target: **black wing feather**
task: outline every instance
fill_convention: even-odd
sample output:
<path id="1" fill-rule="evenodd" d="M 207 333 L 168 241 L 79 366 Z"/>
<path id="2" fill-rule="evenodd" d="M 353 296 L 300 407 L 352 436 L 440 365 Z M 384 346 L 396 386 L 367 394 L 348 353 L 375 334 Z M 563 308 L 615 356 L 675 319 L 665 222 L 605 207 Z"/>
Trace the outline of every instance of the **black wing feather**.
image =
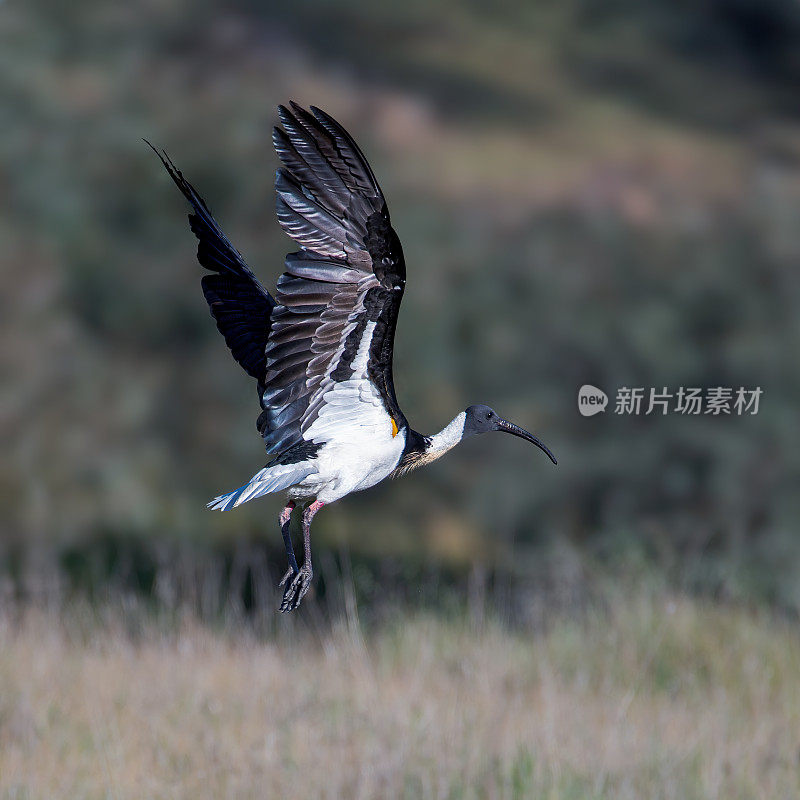
<path id="1" fill-rule="evenodd" d="M 286 257 L 286 271 L 278 282 L 274 300 L 261 285 L 214 220 L 204 202 L 164 154 L 158 154 L 168 172 L 194 209 L 189 222 L 199 241 L 197 260 L 214 274 L 203 277 L 204 293 L 218 326 L 237 361 L 258 381 L 263 411 L 257 423 L 268 451 L 282 459 L 310 445 L 302 438 L 323 407 L 325 392 L 338 380 L 346 380 L 366 324 L 375 323 L 370 341 L 367 375 L 399 429 L 408 425 L 396 401 L 392 372 L 393 339 L 405 282 L 405 267 L 401 244 L 391 224 L 383 194 L 367 161 L 352 137 L 331 117 L 312 105 L 310 112 L 292 102 L 292 110 L 279 106 L 282 128 L 274 129 L 273 142 L 283 165 L 276 177 L 276 211 L 281 226 L 303 249 Z"/>
<path id="2" fill-rule="evenodd" d="M 254 275 L 244 260 L 219 227 L 202 198 L 174 165 L 165 153 L 160 153 L 147 142 L 161 160 L 165 168 L 194 210 L 189 216 L 190 226 L 198 240 L 197 258 L 201 265 L 215 274 L 204 276 L 201 283 L 204 294 L 216 323 L 235 359 L 260 385 L 258 393 L 262 393 L 266 367 L 265 352 L 270 325 L 270 319 L 275 301 Z"/>

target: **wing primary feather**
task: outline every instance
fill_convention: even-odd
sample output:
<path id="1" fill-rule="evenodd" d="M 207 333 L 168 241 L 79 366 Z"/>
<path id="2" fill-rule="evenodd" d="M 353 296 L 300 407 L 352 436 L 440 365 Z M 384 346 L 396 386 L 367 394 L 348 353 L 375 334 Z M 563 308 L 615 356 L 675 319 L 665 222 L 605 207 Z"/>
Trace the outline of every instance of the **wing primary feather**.
<path id="1" fill-rule="evenodd" d="M 279 156 L 284 163 L 308 190 L 320 201 L 331 207 L 331 210 L 341 213 L 346 209 L 350 198 L 348 189 L 338 172 L 317 153 L 313 152 L 311 143 L 305 142 L 306 147 L 300 147 L 281 129 L 276 127 L 273 132 L 273 143 Z"/>
<path id="2" fill-rule="evenodd" d="M 275 301 L 257 279 L 239 253 L 222 231 L 204 201 L 163 150 L 159 151 L 145 139 L 146 144 L 154 151 L 169 175 L 191 206 L 194 212 L 189 215 L 190 226 L 198 241 L 197 257 L 200 264 L 213 274 L 203 276 L 201 283 L 203 292 L 216 323 L 235 359 L 247 372 L 259 382 L 263 380 L 266 362 L 265 352 Z"/>
<path id="3" fill-rule="evenodd" d="M 335 120 L 326 113 L 317 107 L 312 105 L 310 108 L 315 117 L 334 139 L 338 150 L 354 178 L 362 182 L 359 188 L 373 191 L 375 195 L 383 200 L 383 196 L 378 183 L 370 166 L 359 147 L 347 131 Z"/>

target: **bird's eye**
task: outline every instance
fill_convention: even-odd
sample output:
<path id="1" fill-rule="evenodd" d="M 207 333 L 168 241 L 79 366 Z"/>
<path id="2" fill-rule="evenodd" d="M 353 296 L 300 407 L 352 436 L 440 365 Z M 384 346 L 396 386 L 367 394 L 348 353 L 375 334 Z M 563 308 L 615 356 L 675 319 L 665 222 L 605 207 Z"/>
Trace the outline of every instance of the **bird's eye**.
<path id="1" fill-rule="evenodd" d="M 489 419 L 493 418 L 494 415 L 493 412 L 488 412 L 487 415 L 487 419 Z"/>

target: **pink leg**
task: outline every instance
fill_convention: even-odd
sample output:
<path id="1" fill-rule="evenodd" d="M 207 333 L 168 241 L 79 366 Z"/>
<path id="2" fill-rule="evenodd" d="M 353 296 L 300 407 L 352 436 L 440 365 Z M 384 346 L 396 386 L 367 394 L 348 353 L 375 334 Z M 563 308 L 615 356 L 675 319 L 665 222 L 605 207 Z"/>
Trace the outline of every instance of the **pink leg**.
<path id="1" fill-rule="evenodd" d="M 311 523 L 316 513 L 323 507 L 324 503 L 320 501 L 314 501 L 303 511 L 302 520 L 304 551 L 304 563 L 292 581 L 286 587 L 280 609 L 283 612 L 291 611 L 297 608 L 308 590 L 313 576 L 311 553 L 310 531 Z"/>
<path id="2" fill-rule="evenodd" d="M 296 505 L 294 501 L 290 500 L 282 511 L 279 516 L 279 520 L 281 527 L 290 520 L 291 514 L 294 509 Z"/>
<path id="3" fill-rule="evenodd" d="M 316 513 L 323 507 L 324 503 L 318 500 L 307 506 L 303 513 L 302 522 L 304 545 L 304 567 L 307 563 L 309 570 L 311 570 L 311 552 L 310 531 L 311 523 Z"/>

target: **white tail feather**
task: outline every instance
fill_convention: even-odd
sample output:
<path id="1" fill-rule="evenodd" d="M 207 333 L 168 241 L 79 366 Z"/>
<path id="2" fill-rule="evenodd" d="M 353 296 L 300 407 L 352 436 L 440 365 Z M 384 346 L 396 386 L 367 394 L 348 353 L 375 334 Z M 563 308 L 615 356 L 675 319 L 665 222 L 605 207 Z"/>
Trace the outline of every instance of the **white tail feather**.
<path id="1" fill-rule="evenodd" d="M 254 475 L 248 483 L 234 491 L 215 498 L 206 506 L 211 509 L 223 511 L 228 510 L 260 496 L 282 490 L 301 481 L 317 470 L 313 467 L 306 464 L 285 465 L 267 466 Z"/>

